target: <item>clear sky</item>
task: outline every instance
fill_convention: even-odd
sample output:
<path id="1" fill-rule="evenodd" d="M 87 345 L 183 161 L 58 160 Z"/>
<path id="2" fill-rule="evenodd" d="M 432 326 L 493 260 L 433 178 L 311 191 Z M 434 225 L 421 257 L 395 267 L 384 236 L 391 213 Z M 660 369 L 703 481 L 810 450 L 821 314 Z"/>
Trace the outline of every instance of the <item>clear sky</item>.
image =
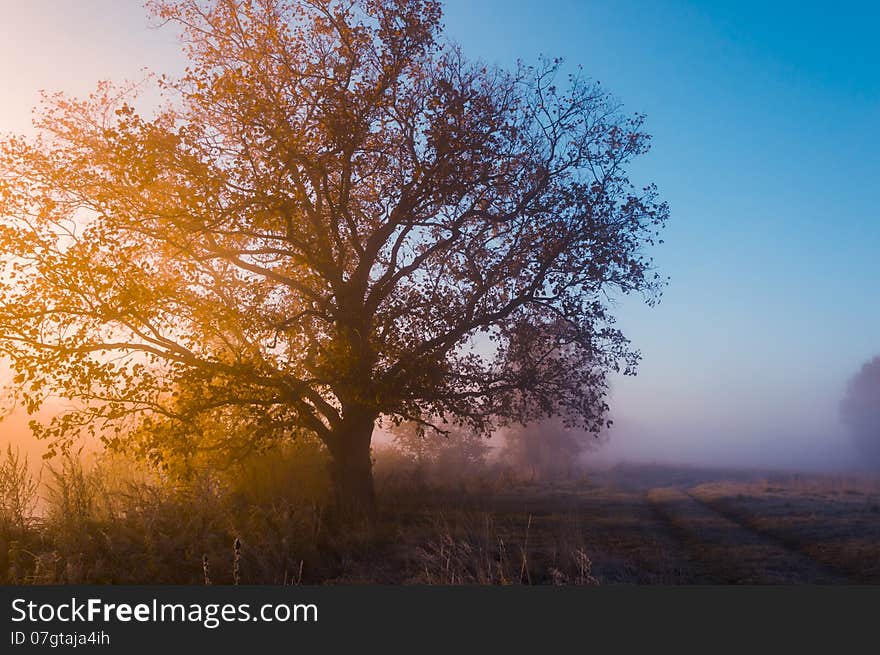
<path id="1" fill-rule="evenodd" d="M 880 10 L 875 3 L 730 2 L 449 0 L 446 12 L 447 33 L 471 55 L 503 66 L 544 53 L 579 65 L 618 97 L 626 109 L 647 114 L 655 150 L 633 169 L 636 182 L 655 181 L 673 210 L 664 245 L 655 252 L 658 269 L 672 279 L 661 306 L 649 309 L 625 300 L 619 306 L 620 323 L 645 356 L 638 377 L 616 381 L 611 405 L 618 423 L 607 456 L 781 466 L 843 465 L 853 460 L 837 419 L 837 405 L 847 380 L 865 360 L 880 353 L 880 213 L 877 208 L 880 168 L 880 40 L 875 36 Z M 149 29 L 139 2 L 118 0 L 0 0 L 0 131 L 26 131 L 38 88 L 87 93 L 98 79 L 139 79 L 142 66 L 169 73 L 183 67 L 171 32 Z"/>

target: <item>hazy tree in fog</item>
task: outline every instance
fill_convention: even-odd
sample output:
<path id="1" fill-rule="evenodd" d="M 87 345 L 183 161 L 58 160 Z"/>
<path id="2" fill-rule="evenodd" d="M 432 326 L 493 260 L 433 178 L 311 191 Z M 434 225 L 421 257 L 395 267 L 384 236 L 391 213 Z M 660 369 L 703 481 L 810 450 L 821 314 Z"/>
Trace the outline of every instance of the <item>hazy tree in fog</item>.
<path id="1" fill-rule="evenodd" d="M 607 300 L 615 293 L 641 293 L 651 303 L 660 285 L 646 252 L 668 215 L 653 186 L 632 187 L 626 165 L 650 146 L 640 116 L 625 116 L 604 90 L 578 75 L 562 76 L 558 61 L 506 71 L 468 60 L 442 36 L 440 4 L 429 0 L 158 0 L 148 3 L 156 18 L 181 26 L 189 67 L 181 79 L 159 78 L 169 103 L 153 116 L 137 112 L 131 94 L 104 83 L 86 100 L 52 95 L 37 114 L 37 139 L 9 138 L 0 144 L 0 350 L 12 362 L 19 399 L 32 411 L 53 395 L 77 401 L 35 432 L 60 447 L 83 432 L 98 432 L 113 447 L 137 437 L 139 451 L 160 461 L 168 449 L 185 449 L 209 425 L 241 425 L 234 438 L 287 439 L 308 431 L 330 451 L 340 501 L 368 511 L 374 506 L 370 446 L 376 420 L 411 420 L 442 433 L 453 422 L 483 433 L 495 424 L 563 414 L 586 431 L 603 426 L 606 372 L 632 372 L 639 357 L 613 323 Z"/>
<path id="2" fill-rule="evenodd" d="M 431 480 L 441 482 L 462 480 L 483 472 L 490 449 L 488 441 L 483 435 L 463 427 L 448 429 L 445 434 L 437 434 L 423 425 L 413 422 L 404 422 L 390 428 L 392 439 L 392 446 L 399 456 L 410 465 L 416 478 L 420 481 Z"/>
<path id="3" fill-rule="evenodd" d="M 880 357 L 876 357 L 872 360 L 865 363 L 861 369 L 849 382 L 840 409 L 842 420 L 848 426 L 856 447 L 865 459 L 865 463 L 874 468 L 880 468 Z"/>
<path id="4" fill-rule="evenodd" d="M 566 479 L 582 473 L 584 469 L 583 455 L 592 447 L 600 443 L 598 435 L 575 427 L 568 426 L 562 418 L 556 417 L 524 426 L 512 426 L 503 432 L 503 443 L 499 455 L 500 464 L 511 468 L 515 472 L 533 479 Z"/>

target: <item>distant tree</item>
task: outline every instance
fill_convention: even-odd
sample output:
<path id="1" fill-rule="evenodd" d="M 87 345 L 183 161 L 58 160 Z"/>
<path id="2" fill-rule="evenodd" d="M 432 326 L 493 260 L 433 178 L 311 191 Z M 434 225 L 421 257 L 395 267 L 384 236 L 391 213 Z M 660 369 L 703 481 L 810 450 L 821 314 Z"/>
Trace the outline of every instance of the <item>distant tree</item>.
<path id="1" fill-rule="evenodd" d="M 409 421 L 390 427 L 393 446 L 402 457 L 413 466 L 416 475 L 421 482 L 431 478 L 441 481 L 459 480 L 478 472 L 485 466 L 490 449 L 487 441 L 483 435 L 462 427 L 446 430 L 444 434 L 438 434 L 421 424 Z"/>
<path id="2" fill-rule="evenodd" d="M 52 395 L 77 401 L 34 432 L 60 448 L 84 432 L 97 432 L 112 446 L 124 446 L 128 434 L 154 434 L 153 457 L 162 458 L 161 441 L 177 450 L 215 417 L 219 426 L 231 417 L 261 439 L 286 439 L 305 432 L 316 434 L 330 451 L 340 504 L 368 512 L 375 506 L 369 448 L 376 420 L 414 420 L 439 431 L 455 421 L 482 433 L 495 424 L 561 414 L 590 431 L 604 423 L 605 376 L 612 369 L 632 373 L 638 358 L 609 315 L 609 294 L 637 292 L 653 303 L 661 285 L 646 253 L 669 213 L 652 185 L 636 190 L 627 179 L 627 163 L 650 147 L 641 116 L 625 117 L 605 91 L 576 74 L 558 82 L 559 61 L 506 71 L 469 61 L 442 37 L 440 4 L 429 0 L 154 0 L 148 4 L 155 17 L 181 26 L 189 67 L 181 79 L 158 78 L 169 102 L 152 116 L 136 112 L 131 94 L 104 83 L 86 100 L 49 96 L 36 120 L 38 138 L 7 138 L 0 146 L 0 350 L 12 362 L 18 397 L 32 412 Z"/>
<path id="3" fill-rule="evenodd" d="M 880 356 L 864 364 L 859 372 L 848 383 L 845 395 L 840 406 L 841 418 L 850 430 L 855 446 L 865 459 L 865 463 L 874 468 L 880 469 Z"/>
<path id="4" fill-rule="evenodd" d="M 597 439 L 598 435 L 575 427 L 567 426 L 561 418 L 556 417 L 524 426 L 513 426 L 503 431 L 503 443 L 499 455 L 500 462 L 517 472 L 534 479 L 566 479 L 583 472 L 584 466 L 582 458 L 589 449 L 600 443 Z"/>

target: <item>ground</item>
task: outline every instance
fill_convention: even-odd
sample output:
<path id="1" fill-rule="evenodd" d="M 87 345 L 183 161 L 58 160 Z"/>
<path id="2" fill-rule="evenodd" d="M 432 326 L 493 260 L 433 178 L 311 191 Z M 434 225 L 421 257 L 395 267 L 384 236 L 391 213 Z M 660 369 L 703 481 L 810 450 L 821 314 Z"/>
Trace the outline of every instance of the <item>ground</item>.
<path id="1" fill-rule="evenodd" d="M 386 473 L 377 476 L 380 514 L 374 522 L 338 515 L 329 503 L 305 495 L 305 470 L 282 462 L 277 480 L 266 467 L 239 480 L 241 489 L 194 483 L 179 489 L 117 476 L 105 465 L 88 474 L 71 464 L 52 474 L 44 514 L 19 521 L 0 521 L 0 582 L 34 584 L 231 584 L 238 579 L 244 584 L 555 584 L 581 585 L 726 584 L 880 584 L 880 477 L 623 465 L 562 481 L 526 481 L 509 471 L 492 466 L 442 484 Z"/>
<path id="2" fill-rule="evenodd" d="M 819 475 L 649 466 L 621 466 L 564 483 L 494 484 L 464 492 L 440 491 L 400 494 L 384 493 L 383 521 L 361 557 L 350 554 L 330 582 L 442 583 L 723 584 L 855 584 L 880 582 L 880 480 L 868 477 Z"/>

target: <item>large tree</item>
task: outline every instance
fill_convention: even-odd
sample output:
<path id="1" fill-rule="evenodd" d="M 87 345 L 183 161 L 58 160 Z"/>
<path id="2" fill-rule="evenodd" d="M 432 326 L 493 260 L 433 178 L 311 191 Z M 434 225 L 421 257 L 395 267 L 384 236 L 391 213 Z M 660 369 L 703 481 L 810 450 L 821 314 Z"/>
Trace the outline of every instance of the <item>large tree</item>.
<path id="1" fill-rule="evenodd" d="M 102 85 L 87 99 L 49 96 L 37 116 L 38 137 L 6 139 L 0 146 L 0 348 L 14 368 L 19 401 L 34 411 L 50 396 L 71 399 L 66 410 L 33 429 L 58 447 L 85 431 L 98 433 L 113 447 L 132 439 L 152 458 L 192 448 L 211 426 L 235 425 L 231 438 L 259 443 L 309 432 L 322 439 L 332 458 L 337 489 L 343 504 L 368 509 L 374 505 L 369 444 L 377 420 L 413 420 L 440 430 L 452 420 L 483 432 L 495 424 L 558 415 L 594 431 L 604 423 L 606 376 L 611 369 L 632 372 L 638 358 L 609 315 L 609 298 L 634 291 L 654 301 L 661 283 L 646 252 L 668 215 L 653 186 L 635 189 L 627 177 L 626 164 L 649 148 L 641 116 L 625 116 L 605 90 L 577 74 L 563 76 L 557 60 L 505 70 L 470 61 L 442 36 L 440 5 L 430 0 L 168 0 L 149 3 L 154 17 L 180 26 L 189 65 L 181 79 L 157 78 L 167 100 L 161 110 L 140 114 L 131 89 Z"/>

